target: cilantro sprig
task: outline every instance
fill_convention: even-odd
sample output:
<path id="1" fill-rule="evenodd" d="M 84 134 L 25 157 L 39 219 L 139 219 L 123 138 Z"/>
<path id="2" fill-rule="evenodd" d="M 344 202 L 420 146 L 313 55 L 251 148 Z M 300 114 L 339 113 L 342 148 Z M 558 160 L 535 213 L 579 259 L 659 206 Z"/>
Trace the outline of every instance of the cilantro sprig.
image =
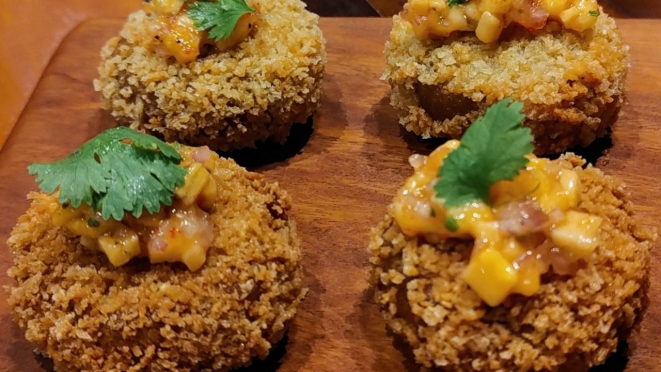
<path id="1" fill-rule="evenodd" d="M 490 187 L 496 182 L 506 180 L 512 180 L 528 162 L 526 156 L 533 151 L 533 137 L 530 129 L 520 125 L 525 117 L 522 112 L 523 104 L 510 99 L 506 99 L 490 107 L 484 116 L 471 125 L 464 135 L 459 147 L 448 155 L 438 173 L 440 180 L 435 186 L 436 196 L 444 201 L 445 205 L 450 208 L 461 206 L 474 201 L 482 201 L 490 205 Z"/>
<path id="2" fill-rule="evenodd" d="M 71 204 L 75 209 L 84 203 L 101 212 L 102 217 L 105 221 L 111 218 L 119 221 L 123 219 L 125 213 L 129 212 L 136 217 L 141 217 L 144 208 L 150 213 L 155 213 L 164 205 L 171 205 L 175 188 L 184 184 L 185 169 L 178 165 L 182 158 L 174 148 L 152 136 L 137 132 L 125 127 L 118 127 L 103 132 L 84 144 L 67 157 L 51 163 L 36 163 L 29 166 L 27 171 L 32 175 L 37 175 L 36 180 L 43 192 L 52 193 L 59 189 L 59 202 L 63 205 Z"/>
<path id="3" fill-rule="evenodd" d="M 239 19 L 245 14 L 252 13 L 256 11 L 248 5 L 245 0 L 219 0 L 217 1 L 198 1 L 191 4 L 187 14 L 193 20 L 196 27 L 201 30 L 209 30 L 209 37 L 213 39 L 217 42 L 223 39 L 227 39 L 233 32 Z"/>

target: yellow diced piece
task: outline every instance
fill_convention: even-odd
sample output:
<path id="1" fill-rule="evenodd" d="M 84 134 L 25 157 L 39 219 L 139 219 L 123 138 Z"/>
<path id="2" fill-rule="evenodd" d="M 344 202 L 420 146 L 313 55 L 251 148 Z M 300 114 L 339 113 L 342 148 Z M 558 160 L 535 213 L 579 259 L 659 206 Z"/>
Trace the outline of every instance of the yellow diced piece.
<path id="1" fill-rule="evenodd" d="M 486 43 L 490 43 L 494 42 L 498 40 L 503 30 L 503 24 L 501 20 L 488 11 L 483 13 L 478 24 L 476 31 L 475 31 L 477 36 L 482 42 Z"/>
<path id="2" fill-rule="evenodd" d="M 138 235 L 134 231 L 125 230 L 113 237 L 107 236 L 100 237 L 98 241 L 99 247 L 106 255 L 113 266 L 118 267 L 123 265 L 141 253 Z"/>
<path id="3" fill-rule="evenodd" d="M 560 18 L 564 25 L 568 28 L 573 28 L 571 27 L 576 20 L 580 14 L 579 10 L 574 7 L 572 7 L 560 13 Z"/>
<path id="4" fill-rule="evenodd" d="M 429 4 L 432 10 L 432 11 L 440 13 L 446 10 L 447 8 L 447 4 L 445 0 L 431 0 Z"/>
<path id="5" fill-rule="evenodd" d="M 189 206 L 194 204 L 199 196 L 202 192 L 209 181 L 210 175 L 201 163 L 194 163 L 188 168 L 188 172 L 185 178 L 185 184 L 175 190 L 175 194 L 185 205 Z"/>
<path id="6" fill-rule="evenodd" d="M 198 198 L 198 204 L 203 210 L 208 211 L 212 210 L 215 204 L 217 197 L 217 186 L 215 181 L 213 177 L 210 177 L 209 180 L 201 192 Z"/>
<path id="7" fill-rule="evenodd" d="M 488 0 L 480 2 L 480 10 L 494 14 L 504 14 L 508 12 L 511 8 L 511 0 Z"/>
<path id="8" fill-rule="evenodd" d="M 576 211 L 569 211 L 566 215 L 565 219 L 554 228 L 551 232 L 551 237 L 555 243 L 559 245 L 563 250 L 569 253 L 576 259 L 584 259 L 590 256 L 599 244 L 598 233 L 602 220 L 600 217 Z"/>
<path id="9" fill-rule="evenodd" d="M 202 267 L 206 260 L 206 252 L 203 248 L 198 245 L 193 245 L 186 249 L 181 256 L 181 260 L 191 271 L 195 271 Z"/>
<path id="10" fill-rule="evenodd" d="M 555 17 L 559 17 L 561 13 L 567 9 L 570 4 L 569 4 L 568 0 L 543 0 L 543 8 L 547 10 L 551 16 Z"/>
<path id="11" fill-rule="evenodd" d="M 565 193 L 566 197 L 563 210 L 575 207 L 578 204 L 580 191 L 580 179 L 578 175 L 575 171 L 571 170 L 563 170 L 560 176 L 560 183 Z"/>
<path id="12" fill-rule="evenodd" d="M 481 298 L 490 306 L 496 306 L 502 303 L 507 297 L 518 281 L 518 275 L 516 271 L 504 257 L 498 251 L 491 249 L 487 249 L 475 254 L 471 259 L 468 266 L 463 274 L 463 278 L 476 293 Z"/>
<path id="13" fill-rule="evenodd" d="M 184 64 L 195 60 L 199 54 L 199 50 L 202 40 L 203 33 L 194 25 L 193 20 L 184 13 L 167 22 L 166 29 L 162 36 L 162 40 L 164 45 L 171 54 L 176 58 L 178 62 Z"/>
<path id="14" fill-rule="evenodd" d="M 430 1 L 428 0 L 410 0 L 409 5 L 409 10 L 414 13 L 417 14 L 424 14 L 428 12 L 430 7 Z"/>
<path id="15" fill-rule="evenodd" d="M 524 265 L 518 270 L 518 280 L 516 284 L 512 289 L 512 293 L 518 293 L 527 296 L 531 296 L 538 292 L 541 284 L 540 277 L 541 279 L 541 273 L 537 269 L 535 265 Z"/>
<path id="16" fill-rule="evenodd" d="M 71 207 L 64 208 L 60 207 L 55 212 L 52 217 L 53 224 L 59 227 L 65 226 L 69 222 L 75 219 L 81 218 L 84 214 L 84 211 L 82 209 L 78 208 L 75 209 Z"/>
<path id="17" fill-rule="evenodd" d="M 231 49 L 242 42 L 247 39 L 254 28 L 258 17 L 256 13 L 249 13 L 243 15 L 237 22 L 235 27 L 232 33 L 228 38 L 217 41 L 216 44 L 217 49 L 221 52 Z"/>
<path id="18" fill-rule="evenodd" d="M 97 238 L 101 236 L 105 231 L 100 228 L 102 226 L 96 227 L 90 227 L 86 219 L 77 219 L 66 223 L 65 227 L 69 230 L 76 235 L 84 237 L 93 238 Z"/>
<path id="19" fill-rule="evenodd" d="M 153 11 L 159 14 L 166 15 L 172 15 L 176 14 L 180 11 L 184 4 L 185 0 L 153 0 L 145 4 L 146 9 Z"/>
<path id="20" fill-rule="evenodd" d="M 470 31 L 471 29 L 468 23 L 466 16 L 464 12 L 460 7 L 455 6 L 450 8 L 447 15 L 447 19 L 450 24 L 451 29 L 455 31 L 460 30 L 466 31 Z"/>
<path id="21" fill-rule="evenodd" d="M 514 262 L 518 260 L 524 256 L 528 252 L 523 247 L 515 238 L 511 237 L 507 239 L 499 250 L 505 259 L 510 262 Z"/>

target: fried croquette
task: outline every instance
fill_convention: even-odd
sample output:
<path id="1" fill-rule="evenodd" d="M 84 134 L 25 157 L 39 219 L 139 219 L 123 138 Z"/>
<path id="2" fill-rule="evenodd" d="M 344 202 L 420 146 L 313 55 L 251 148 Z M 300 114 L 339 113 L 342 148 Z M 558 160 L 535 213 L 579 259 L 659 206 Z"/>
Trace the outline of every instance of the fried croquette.
<path id="1" fill-rule="evenodd" d="M 551 271 L 543 276 L 540 290 L 532 296 L 512 295 L 500 306 L 488 307 L 461 277 L 468 264 L 474 241 L 448 239 L 435 244 L 403 234 L 395 219 L 390 214 L 373 230 L 369 248 L 373 267 L 372 280 L 376 288 L 376 297 L 389 328 L 395 333 L 402 336 L 412 348 L 417 361 L 427 367 L 440 367 L 445 371 L 586 371 L 592 366 L 602 364 L 640 321 L 647 306 L 650 268 L 650 253 L 657 233 L 639 225 L 633 218 L 631 201 L 623 183 L 590 166 L 582 170 L 583 159 L 571 154 L 556 160 L 566 169 L 575 169 L 583 185 L 579 209 L 602 218 L 601 243 L 586 264 L 573 276 L 561 276 Z"/>
<path id="2" fill-rule="evenodd" d="M 12 232 L 8 245 L 14 257 L 14 264 L 8 274 L 16 281 L 11 290 L 9 301 L 15 320 L 41 352 L 51 357 L 57 371 L 226 371 L 250 364 L 252 359 L 266 357 L 273 344 L 281 339 L 305 292 L 302 286 L 301 250 L 295 223 L 289 217 L 290 197 L 275 184 L 266 183 L 259 175 L 247 172 L 230 160 L 221 159 L 212 174 L 217 183 L 218 197 L 211 217 L 214 227 L 214 242 L 207 254 L 207 261 L 198 271 L 192 272 L 182 264 L 149 264 L 148 259 L 136 259 L 121 267 L 113 267 L 105 256 L 82 246 L 79 239 L 63 228 L 54 227 L 50 216 L 59 206 L 56 196 L 31 192 L 32 204 Z"/>
<path id="3" fill-rule="evenodd" d="M 383 77 L 392 86 L 391 103 L 398 111 L 401 125 L 423 138 L 438 137 L 460 138 L 470 124 L 482 117 L 489 106 L 507 97 L 524 103 L 525 125 L 532 129 L 537 154 L 558 153 L 575 146 L 586 146 L 599 137 L 607 135 L 609 127 L 615 122 L 625 101 L 624 91 L 629 59 L 628 48 L 622 40 L 614 20 L 605 14 L 601 14 L 594 29 L 579 33 L 564 29 L 553 21 L 540 31 L 529 31 L 519 27 L 507 29 L 498 43 L 484 44 L 473 34 L 454 34 L 449 38 L 433 41 L 421 41 L 416 37 L 409 22 L 398 16 L 394 16 L 394 25 L 385 49 L 387 68 Z"/>
<path id="4" fill-rule="evenodd" d="M 254 146 L 257 142 L 269 139 L 279 142 L 285 142 L 294 123 L 303 123 L 319 107 L 322 81 L 326 56 L 323 36 L 318 26 L 318 17 L 305 9 L 305 4 L 299 0 L 276 0 L 259 2 L 260 15 L 252 35 L 234 49 L 221 53 L 211 50 L 187 64 L 180 64 L 172 57 L 157 53 L 159 42 L 149 35 L 158 18 L 141 11 L 132 14 L 118 37 L 112 38 L 101 51 L 102 61 L 99 71 L 100 76 L 95 82 L 95 89 L 101 93 L 103 105 L 123 125 L 158 136 L 170 142 L 176 141 L 191 145 L 207 145 L 213 149 L 225 151 Z"/>

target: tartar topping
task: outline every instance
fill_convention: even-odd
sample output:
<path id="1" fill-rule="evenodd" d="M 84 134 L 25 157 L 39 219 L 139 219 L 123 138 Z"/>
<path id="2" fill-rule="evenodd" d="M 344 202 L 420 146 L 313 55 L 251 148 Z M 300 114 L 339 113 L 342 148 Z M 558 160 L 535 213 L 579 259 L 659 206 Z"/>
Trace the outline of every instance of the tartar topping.
<path id="1" fill-rule="evenodd" d="M 153 37 L 162 46 L 161 50 L 164 54 L 174 56 L 179 63 L 185 64 L 193 61 L 199 56 L 202 46 L 207 45 L 214 46 L 220 52 L 230 50 L 248 38 L 254 30 L 258 16 L 254 5 L 250 5 L 244 0 L 194 1 L 174 0 L 147 0 L 145 4 L 145 9 L 157 17 L 157 23 L 153 30 Z"/>
<path id="2" fill-rule="evenodd" d="M 540 30 L 550 21 L 558 22 L 568 29 L 582 32 L 595 26 L 601 10 L 596 0 L 442 0 L 408 0 L 403 12 L 403 17 L 410 22 L 416 35 L 423 40 L 443 38 L 456 31 L 474 32 L 482 42 L 489 43 L 497 41 L 505 28 L 512 24 L 516 24 L 531 30 Z"/>
<path id="3" fill-rule="evenodd" d="M 468 130 L 462 142 L 452 140 L 437 149 L 428 157 L 415 155 L 409 160 L 415 170 L 391 204 L 390 211 L 405 235 L 422 237 L 433 243 L 449 238 L 474 240 L 474 247 L 463 277 L 470 287 L 490 306 L 500 305 L 510 294 L 534 295 L 539 289 L 541 276 L 550 270 L 561 275 L 572 275 L 580 266 L 582 260 L 587 260 L 599 244 L 600 218 L 583 212 L 579 208 L 581 189 L 580 179 L 576 171 L 563 167 L 557 162 L 538 158 L 529 153 L 525 155 L 522 169 L 514 165 L 518 160 L 517 152 L 523 153 L 527 149 L 523 144 L 531 139 L 528 129 L 512 126 L 504 122 L 521 120 L 514 115 L 522 107 L 514 104 L 508 107 L 509 101 L 503 101 L 490 109 L 485 116 Z M 496 174 L 507 174 L 512 169 L 519 170 L 510 178 Z M 466 179 L 476 168 L 481 175 Z M 486 195 L 479 192 L 486 185 Z M 446 177 L 446 183 L 441 182 L 442 177 Z M 491 161 L 491 167 L 483 166 Z"/>
<path id="4" fill-rule="evenodd" d="M 180 165 L 186 169 L 185 183 L 174 190 L 174 199 L 171 206 L 162 206 L 157 213 L 146 213 L 138 217 L 127 215 L 120 221 L 103 219 L 101 213 L 84 204 L 77 208 L 64 204 L 54 215 L 53 220 L 55 225 L 64 227 L 81 238 L 81 244 L 87 248 L 103 252 L 114 266 L 119 267 L 136 257 L 148 257 L 151 263 L 168 262 L 182 262 L 192 271 L 198 270 L 206 260 L 206 253 L 213 241 L 213 226 L 209 214 L 213 209 L 217 194 L 216 183 L 210 173 L 216 165 L 217 155 L 205 147 L 195 149 L 179 145 L 179 152 L 183 159 Z"/>

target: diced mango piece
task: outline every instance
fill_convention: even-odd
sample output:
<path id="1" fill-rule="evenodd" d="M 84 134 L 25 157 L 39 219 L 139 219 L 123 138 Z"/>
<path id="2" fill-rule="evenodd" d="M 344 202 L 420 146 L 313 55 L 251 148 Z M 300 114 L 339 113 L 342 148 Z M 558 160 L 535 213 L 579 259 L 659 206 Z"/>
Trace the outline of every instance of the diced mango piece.
<path id="1" fill-rule="evenodd" d="M 489 0 L 480 2 L 480 10 L 485 12 L 489 12 L 495 14 L 504 14 L 508 12 L 511 8 L 512 4 L 511 0 Z"/>
<path id="2" fill-rule="evenodd" d="M 527 296 L 531 296 L 535 294 L 539 289 L 541 284 L 540 280 L 541 274 L 538 269 L 533 265 L 523 263 L 518 272 L 519 277 L 517 283 L 512 289 L 512 293 L 518 293 Z"/>
<path id="3" fill-rule="evenodd" d="M 564 220 L 551 231 L 551 237 L 555 243 L 559 245 L 562 249 L 573 255 L 577 259 L 584 259 L 590 256 L 596 248 L 598 244 L 598 232 L 602 222 L 601 218 L 581 212 L 573 211 L 568 211 Z"/>
<path id="4" fill-rule="evenodd" d="M 195 26 L 193 21 L 185 12 L 168 20 L 164 25 L 164 31 L 161 38 L 165 47 L 169 50 L 179 63 L 185 64 L 196 59 L 200 52 L 200 46 L 202 42 L 203 33 Z"/>
<path id="5" fill-rule="evenodd" d="M 201 163 L 194 163 L 188 168 L 188 172 L 185 178 L 185 184 L 175 190 L 175 195 L 182 201 L 184 205 L 189 206 L 195 203 L 199 195 L 200 195 L 211 178 L 209 173 Z"/>
<path id="6" fill-rule="evenodd" d="M 258 19 L 258 15 L 255 13 L 247 13 L 242 16 L 237 22 L 233 32 L 228 38 L 217 41 L 216 44 L 217 49 L 221 52 L 229 50 L 233 48 L 237 45 L 246 40 L 254 28 L 256 23 Z"/>
<path id="7" fill-rule="evenodd" d="M 518 280 L 518 273 L 503 256 L 497 251 L 493 249 L 486 249 L 473 255 L 463 275 L 464 279 L 475 292 L 490 306 L 496 306 L 500 304 L 504 301 L 516 284 Z"/>
<path id="8" fill-rule="evenodd" d="M 122 229 L 114 236 L 106 236 L 100 237 L 98 241 L 99 247 L 106 255 L 113 266 L 118 267 L 125 264 L 134 257 L 138 256 L 141 252 L 138 235 L 134 232 L 126 229 Z"/>
<path id="9" fill-rule="evenodd" d="M 555 17 L 559 17 L 562 12 L 568 8 L 568 0 L 544 0 L 542 3 L 543 7 L 549 12 L 551 16 Z"/>

